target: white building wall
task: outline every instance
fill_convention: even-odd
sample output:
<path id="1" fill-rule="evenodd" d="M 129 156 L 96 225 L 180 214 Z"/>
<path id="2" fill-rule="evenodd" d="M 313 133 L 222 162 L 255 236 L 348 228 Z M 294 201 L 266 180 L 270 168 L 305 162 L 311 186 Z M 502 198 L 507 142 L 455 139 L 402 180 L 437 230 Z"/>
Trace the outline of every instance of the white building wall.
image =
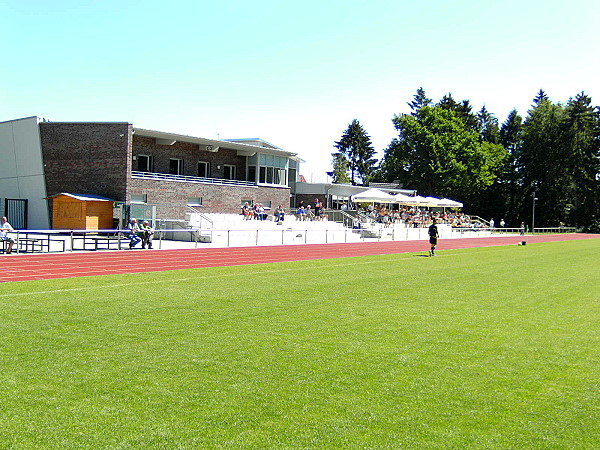
<path id="1" fill-rule="evenodd" d="M 49 229 L 49 216 L 46 198 L 46 193 L 42 154 L 41 149 L 38 116 L 0 123 L 0 200 L 3 216 L 5 198 L 28 199 L 28 229 Z"/>

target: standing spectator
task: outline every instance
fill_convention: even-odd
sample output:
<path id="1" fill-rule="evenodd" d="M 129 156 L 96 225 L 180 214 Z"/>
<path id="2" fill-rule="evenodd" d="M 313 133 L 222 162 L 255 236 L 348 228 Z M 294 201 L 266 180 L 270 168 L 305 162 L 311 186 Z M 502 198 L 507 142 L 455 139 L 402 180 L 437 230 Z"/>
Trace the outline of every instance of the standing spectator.
<path id="1" fill-rule="evenodd" d="M 495 224 L 495 222 L 493 218 L 491 218 L 489 223 L 489 227 L 492 229 L 494 228 Z"/>
<path id="2" fill-rule="evenodd" d="M 8 221 L 6 217 L 2 217 L 0 227 L 0 241 L 8 241 L 8 247 L 5 254 L 11 254 L 14 243 L 14 239 L 8 237 L 7 233 L 14 231 L 12 227 Z"/>
<path id="3" fill-rule="evenodd" d="M 428 235 L 429 233 L 429 240 L 431 247 L 429 254 L 429 256 L 435 256 L 435 251 L 438 240 L 439 235 L 438 233 L 438 229 L 436 223 L 436 219 L 433 219 L 432 224 L 429 228 Z"/>
<path id="4" fill-rule="evenodd" d="M 501 228 L 504 228 L 505 227 L 505 223 L 504 219 L 501 219 L 499 224 Z"/>
<path id="5" fill-rule="evenodd" d="M 137 220 L 134 218 L 132 218 L 129 223 L 127 227 L 128 234 L 127 237 L 130 241 L 129 247 L 134 248 L 137 244 L 141 242 L 143 240 L 137 235 L 140 231 L 139 227 L 137 224 Z"/>
<path id="6" fill-rule="evenodd" d="M 316 219 L 316 220 L 320 220 L 323 213 L 323 204 L 317 197 L 315 200 L 314 208 L 314 212 Z"/>
<path id="7" fill-rule="evenodd" d="M 154 230 L 150 226 L 148 221 L 144 221 L 140 227 L 140 231 L 142 243 L 142 249 L 149 248 L 147 249 L 152 249 L 152 245 Z"/>

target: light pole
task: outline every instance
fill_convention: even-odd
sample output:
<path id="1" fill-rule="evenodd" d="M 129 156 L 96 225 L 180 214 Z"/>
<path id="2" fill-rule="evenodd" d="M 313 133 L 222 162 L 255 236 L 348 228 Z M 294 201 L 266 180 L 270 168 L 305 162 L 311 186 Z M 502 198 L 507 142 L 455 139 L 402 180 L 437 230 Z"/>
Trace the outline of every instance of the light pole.
<path id="1" fill-rule="evenodd" d="M 536 200 L 538 200 L 538 199 L 535 195 L 535 190 L 533 193 L 533 200 L 532 219 L 532 234 L 534 233 L 535 223 L 535 208 Z"/>

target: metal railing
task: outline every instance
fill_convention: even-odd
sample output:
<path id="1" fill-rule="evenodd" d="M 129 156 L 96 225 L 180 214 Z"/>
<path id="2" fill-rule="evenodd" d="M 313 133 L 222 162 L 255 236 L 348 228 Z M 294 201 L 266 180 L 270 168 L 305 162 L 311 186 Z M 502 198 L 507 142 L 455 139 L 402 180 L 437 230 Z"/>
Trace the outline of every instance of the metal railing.
<path id="1" fill-rule="evenodd" d="M 575 227 L 537 227 L 533 229 L 533 233 L 574 233 L 579 231 L 581 230 Z"/>
<path id="2" fill-rule="evenodd" d="M 191 223 L 192 216 L 190 215 L 196 215 L 200 217 L 201 221 L 205 221 L 209 225 L 209 229 L 213 227 L 213 220 L 207 215 L 201 212 L 197 209 L 196 208 L 189 205 L 186 205 L 186 211 L 190 216 L 188 223 Z"/>
<path id="3" fill-rule="evenodd" d="M 215 184 L 223 185 L 246 186 L 257 186 L 257 182 L 223 179 L 217 178 L 199 177 L 180 175 L 165 174 L 159 173 L 147 172 L 131 171 L 132 178 L 136 178 L 153 180 L 168 181 L 192 183 Z"/>

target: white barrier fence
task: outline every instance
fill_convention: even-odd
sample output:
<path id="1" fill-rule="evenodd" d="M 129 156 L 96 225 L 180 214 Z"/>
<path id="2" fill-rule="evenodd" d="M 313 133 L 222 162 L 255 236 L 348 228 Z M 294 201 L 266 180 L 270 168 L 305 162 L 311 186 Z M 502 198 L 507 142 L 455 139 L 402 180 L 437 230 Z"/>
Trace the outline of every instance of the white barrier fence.
<path id="1" fill-rule="evenodd" d="M 402 226 L 381 227 L 376 229 L 320 228 L 312 228 L 299 226 L 293 227 L 280 226 L 274 229 L 200 229 L 196 228 L 182 229 L 156 229 L 153 236 L 153 249 L 182 248 L 231 247 L 341 243 L 389 241 L 428 240 L 428 228 L 409 228 Z M 19 230 L 8 234 L 16 242 L 13 249 L 14 253 L 27 252 L 63 252 L 106 249 L 119 250 L 130 248 L 129 234 L 126 230 L 110 229 L 101 230 Z M 489 237 L 497 233 L 509 235 L 520 234 L 522 230 L 516 229 L 452 228 L 447 225 L 438 225 L 440 239 Z"/>

